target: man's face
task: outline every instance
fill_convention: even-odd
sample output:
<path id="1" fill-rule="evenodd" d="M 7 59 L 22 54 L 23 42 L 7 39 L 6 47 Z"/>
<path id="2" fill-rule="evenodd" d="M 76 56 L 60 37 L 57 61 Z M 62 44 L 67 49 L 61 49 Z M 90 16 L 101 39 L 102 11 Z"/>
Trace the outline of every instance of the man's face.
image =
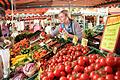
<path id="1" fill-rule="evenodd" d="M 61 23 L 65 23 L 67 16 L 66 18 L 65 14 L 61 13 L 58 15 L 60 22 Z"/>

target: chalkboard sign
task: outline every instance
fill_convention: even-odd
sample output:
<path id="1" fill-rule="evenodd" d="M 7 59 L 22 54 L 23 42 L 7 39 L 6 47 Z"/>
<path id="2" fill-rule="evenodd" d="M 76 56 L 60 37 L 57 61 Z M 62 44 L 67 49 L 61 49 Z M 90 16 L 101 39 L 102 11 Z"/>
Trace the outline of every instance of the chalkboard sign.
<path id="1" fill-rule="evenodd" d="M 111 52 L 115 52 L 116 48 L 119 48 L 117 46 L 119 41 L 120 41 L 119 37 L 120 35 L 120 15 L 113 15 L 108 17 L 106 25 L 104 31 L 102 38 L 101 44 L 100 45 L 100 49 L 105 50 Z"/>

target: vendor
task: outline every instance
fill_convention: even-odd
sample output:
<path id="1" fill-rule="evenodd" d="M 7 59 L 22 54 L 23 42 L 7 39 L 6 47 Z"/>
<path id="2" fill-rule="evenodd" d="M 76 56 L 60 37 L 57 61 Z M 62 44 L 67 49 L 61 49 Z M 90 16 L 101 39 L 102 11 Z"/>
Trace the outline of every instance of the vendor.
<path id="1" fill-rule="evenodd" d="M 68 34 L 66 35 L 72 39 L 73 39 L 75 34 L 78 38 L 80 41 L 82 38 L 82 29 L 79 24 L 80 23 L 78 23 L 70 18 L 67 10 L 62 10 L 58 15 L 60 21 L 60 25 L 58 27 L 57 26 L 55 30 L 51 32 L 49 36 L 53 37 L 54 36 L 55 36 L 59 33 L 64 32 L 64 34 Z M 62 31 L 61 32 L 61 30 L 62 30 Z"/>

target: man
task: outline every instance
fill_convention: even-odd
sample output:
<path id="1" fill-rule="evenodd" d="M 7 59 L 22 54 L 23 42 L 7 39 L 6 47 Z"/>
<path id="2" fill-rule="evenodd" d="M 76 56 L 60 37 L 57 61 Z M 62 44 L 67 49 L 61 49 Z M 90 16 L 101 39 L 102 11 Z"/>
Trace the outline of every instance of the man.
<path id="1" fill-rule="evenodd" d="M 67 10 L 62 10 L 58 15 L 60 22 L 59 28 L 58 26 L 53 32 L 52 30 L 52 33 L 47 36 L 51 36 L 51 37 L 55 36 L 59 33 L 61 33 L 61 35 L 65 35 L 64 34 L 66 35 L 72 39 L 73 39 L 75 35 L 78 37 L 79 41 L 82 39 L 82 29 L 79 24 L 80 23 L 78 23 L 70 18 L 70 17 Z"/>

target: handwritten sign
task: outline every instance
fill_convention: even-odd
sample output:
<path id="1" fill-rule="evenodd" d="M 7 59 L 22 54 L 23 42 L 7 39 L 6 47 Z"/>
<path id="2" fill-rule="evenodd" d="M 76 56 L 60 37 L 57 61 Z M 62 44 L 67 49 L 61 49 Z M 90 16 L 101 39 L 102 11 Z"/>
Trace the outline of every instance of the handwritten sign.
<path id="1" fill-rule="evenodd" d="M 120 15 L 118 16 L 117 14 L 116 16 L 112 16 L 108 17 L 107 24 L 106 25 L 102 39 L 102 41 L 100 47 L 102 49 L 110 52 L 114 52 L 115 48 L 117 43 L 116 43 L 118 39 L 118 37 L 120 30 Z"/>

